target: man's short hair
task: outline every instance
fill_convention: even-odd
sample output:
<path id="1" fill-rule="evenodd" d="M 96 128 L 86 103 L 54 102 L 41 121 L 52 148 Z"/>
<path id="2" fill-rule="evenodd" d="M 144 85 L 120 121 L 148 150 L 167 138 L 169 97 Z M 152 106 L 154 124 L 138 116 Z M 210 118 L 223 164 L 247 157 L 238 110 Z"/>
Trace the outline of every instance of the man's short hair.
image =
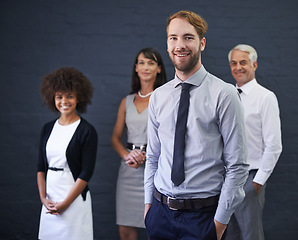
<path id="1" fill-rule="evenodd" d="M 204 37 L 207 31 L 208 26 L 207 23 L 204 18 L 197 14 L 191 11 L 186 10 L 182 10 L 170 16 L 167 21 L 167 34 L 168 32 L 168 28 L 171 21 L 176 18 L 179 18 L 187 20 L 196 30 L 201 40 Z"/>
<path id="2" fill-rule="evenodd" d="M 243 51 L 249 53 L 249 58 L 251 62 L 251 64 L 252 66 L 254 62 L 258 62 L 257 61 L 258 56 L 256 51 L 252 46 L 245 44 L 238 44 L 238 45 L 231 49 L 228 55 L 228 59 L 230 63 L 231 59 L 232 52 L 235 50 L 238 50 Z"/>

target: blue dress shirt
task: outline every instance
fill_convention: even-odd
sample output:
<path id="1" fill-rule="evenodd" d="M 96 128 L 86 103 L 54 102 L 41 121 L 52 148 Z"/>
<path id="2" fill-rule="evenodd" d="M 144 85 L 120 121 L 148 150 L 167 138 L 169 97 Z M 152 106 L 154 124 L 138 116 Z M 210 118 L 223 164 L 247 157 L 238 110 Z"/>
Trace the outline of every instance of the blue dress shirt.
<path id="1" fill-rule="evenodd" d="M 195 85 L 190 89 L 190 103 L 187 124 L 185 156 L 185 181 L 177 187 L 171 182 L 171 175 L 175 129 L 181 89 L 180 83 L 183 83 L 178 77 L 155 90 L 150 99 L 148 111 L 148 135 L 147 158 L 145 170 L 145 203 L 152 203 L 154 188 L 165 195 L 178 198 L 205 198 L 220 194 L 219 204 L 214 218 L 223 224 L 227 224 L 236 207 L 244 198 L 243 186 L 248 174 L 248 165 L 246 161 L 246 142 L 243 115 L 243 109 L 237 92 L 234 86 L 228 84 L 209 73 L 202 67 L 185 82 Z"/>

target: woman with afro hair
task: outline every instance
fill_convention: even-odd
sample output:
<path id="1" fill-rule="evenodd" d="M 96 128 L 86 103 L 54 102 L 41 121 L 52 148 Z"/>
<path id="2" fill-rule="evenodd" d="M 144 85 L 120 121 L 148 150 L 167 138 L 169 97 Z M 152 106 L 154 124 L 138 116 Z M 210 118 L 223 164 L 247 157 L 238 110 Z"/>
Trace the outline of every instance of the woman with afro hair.
<path id="1" fill-rule="evenodd" d="M 41 211 L 39 231 L 38 239 L 63 239 L 82 240 L 93 239 L 93 224 L 90 192 L 88 187 L 88 183 L 93 173 L 96 159 L 97 147 L 97 133 L 94 127 L 79 115 L 87 111 L 87 105 L 91 104 L 91 100 L 93 93 L 93 89 L 91 83 L 82 73 L 75 69 L 63 67 L 43 77 L 40 90 L 43 100 L 49 109 L 59 114 L 59 118 L 45 124 L 41 131 L 37 177 L 38 188 L 41 201 L 43 205 Z"/>

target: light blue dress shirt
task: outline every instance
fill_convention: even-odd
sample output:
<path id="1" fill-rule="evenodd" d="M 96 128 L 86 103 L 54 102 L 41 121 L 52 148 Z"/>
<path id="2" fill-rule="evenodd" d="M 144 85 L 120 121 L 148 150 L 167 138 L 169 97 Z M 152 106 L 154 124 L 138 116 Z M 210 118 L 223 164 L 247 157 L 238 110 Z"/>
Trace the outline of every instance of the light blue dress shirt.
<path id="1" fill-rule="evenodd" d="M 214 218 L 223 224 L 227 224 L 236 207 L 244 198 L 243 186 L 247 178 L 248 172 L 248 165 L 246 161 L 246 142 L 243 115 L 243 109 L 237 91 L 234 86 L 219 79 L 206 71 L 203 65 L 194 75 L 185 81 L 194 85 L 190 90 L 190 104 L 187 125 L 185 157 L 185 181 L 177 187 L 171 182 L 171 175 L 175 129 L 181 89 L 180 83 L 183 83 L 177 76 L 171 81 L 155 90 L 150 99 L 148 111 L 148 135 L 147 158 L 145 170 L 145 203 L 153 203 L 154 188 L 165 195 L 178 198 L 205 198 L 220 194 L 219 204 Z"/>

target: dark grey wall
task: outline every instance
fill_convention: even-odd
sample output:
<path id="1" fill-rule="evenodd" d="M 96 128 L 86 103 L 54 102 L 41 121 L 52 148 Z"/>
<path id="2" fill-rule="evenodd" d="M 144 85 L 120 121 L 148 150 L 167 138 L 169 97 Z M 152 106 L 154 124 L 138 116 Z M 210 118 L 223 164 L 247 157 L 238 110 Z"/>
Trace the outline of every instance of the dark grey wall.
<path id="1" fill-rule="evenodd" d="M 247 43 L 253 45 L 259 53 L 259 66 L 256 76 L 259 82 L 276 93 L 280 103 L 284 149 L 275 170 L 268 183 L 266 205 L 264 213 L 264 225 L 266 237 L 271 240 L 288 239 L 295 239 L 298 232 L 297 223 L 298 206 L 297 202 L 298 132 L 297 122 L 298 86 L 297 79 L 298 32 L 297 1 L 228 0 L 222 1 L 208 1 L 190 0 L 186 1 L 158 0 L 145 1 L 135 0 L 84 1 L 78 0 L 1 0 L 0 5 L 0 101 L 2 108 L 0 115 L 0 154 L 1 163 L 0 186 L 0 239 L 36 239 L 39 220 L 40 203 L 36 183 L 36 164 L 38 153 L 38 142 L 39 132 L 43 124 L 56 116 L 43 107 L 39 92 L 40 78 L 45 74 L 61 66 L 72 66 L 82 71 L 92 82 L 95 88 L 93 103 L 84 117 L 96 127 L 99 135 L 99 148 L 96 169 L 90 184 L 93 199 L 94 227 L 96 239 L 118 239 L 117 227 L 115 223 L 115 186 L 119 162 L 119 158 L 113 151 L 109 143 L 120 100 L 130 91 L 130 77 L 133 59 L 140 48 L 151 46 L 157 49 L 162 55 L 166 64 L 169 80 L 173 77 L 174 71 L 166 51 L 166 40 L 165 27 L 166 19 L 171 13 L 184 9 L 192 10 L 204 16 L 209 24 L 207 35 L 207 46 L 203 54 L 203 62 L 207 70 L 228 82 L 233 83 L 227 60 L 227 53 L 237 43 Z"/>

